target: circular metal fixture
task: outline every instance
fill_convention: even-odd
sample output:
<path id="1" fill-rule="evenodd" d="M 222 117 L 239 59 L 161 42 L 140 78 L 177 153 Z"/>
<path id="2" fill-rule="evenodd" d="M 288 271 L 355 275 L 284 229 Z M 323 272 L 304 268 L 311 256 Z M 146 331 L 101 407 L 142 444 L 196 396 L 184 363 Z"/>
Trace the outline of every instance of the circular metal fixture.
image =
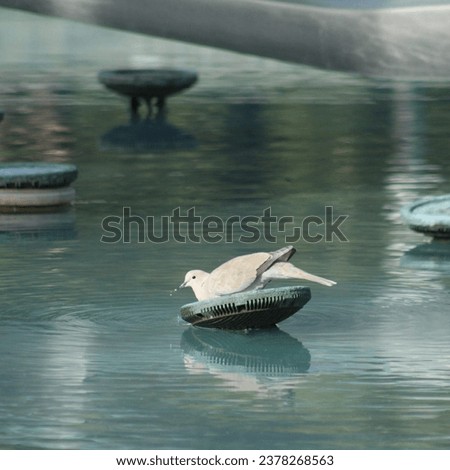
<path id="1" fill-rule="evenodd" d="M 77 176 L 77 166 L 70 164 L 64 164 L 32 162 L 33 163 L 4 163 L 0 164 L 0 188 L 10 189 L 11 188 L 19 189 L 28 188 L 53 188 L 67 186 L 73 182 Z"/>
<path id="2" fill-rule="evenodd" d="M 197 81 L 198 77 L 197 73 L 191 70 L 171 69 L 119 69 L 121 70 L 101 71 L 98 76 L 99 81 L 106 87 L 119 94 L 129 97 L 131 101 L 131 110 L 133 115 L 137 114 L 141 99 L 145 101 L 148 107 L 149 115 L 151 115 L 152 109 L 152 101 L 156 101 L 156 105 L 159 110 L 163 108 L 167 97 L 190 87 Z"/>
<path id="3" fill-rule="evenodd" d="M 37 212 L 58 209 L 71 205 L 75 199 L 75 190 L 68 185 L 77 178 L 77 169 L 75 165 L 67 164 L 43 163 L 2 163 L 0 167 L 0 212 Z"/>
<path id="4" fill-rule="evenodd" d="M 401 213 L 402 217 L 412 230 L 437 238 L 450 238 L 450 194 L 434 197 L 429 197 L 417 200 L 401 209 Z"/>
<path id="5" fill-rule="evenodd" d="M 187 304 L 181 307 L 181 317 L 186 321 L 196 326 L 236 330 L 259 328 L 267 328 L 275 325 L 288 318 L 302 308 L 311 299 L 311 293 L 308 287 L 297 286 L 295 287 L 284 287 L 243 292 Z"/>

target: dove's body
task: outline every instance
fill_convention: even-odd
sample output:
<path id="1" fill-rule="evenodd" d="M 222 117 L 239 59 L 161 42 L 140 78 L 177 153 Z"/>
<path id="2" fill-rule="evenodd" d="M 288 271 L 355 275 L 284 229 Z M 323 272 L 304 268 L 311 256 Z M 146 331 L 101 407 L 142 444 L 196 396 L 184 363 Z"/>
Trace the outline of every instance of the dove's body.
<path id="1" fill-rule="evenodd" d="M 186 274 L 184 283 L 180 287 L 190 286 L 198 300 L 206 300 L 212 298 L 234 293 L 260 289 L 272 280 L 279 279 L 304 279 L 330 286 L 336 284 L 336 282 L 310 274 L 297 268 L 287 261 L 291 258 L 295 251 L 293 247 L 289 246 L 273 252 L 265 253 L 263 252 L 240 256 L 232 259 L 219 266 L 210 273 L 199 270 L 190 271 Z"/>

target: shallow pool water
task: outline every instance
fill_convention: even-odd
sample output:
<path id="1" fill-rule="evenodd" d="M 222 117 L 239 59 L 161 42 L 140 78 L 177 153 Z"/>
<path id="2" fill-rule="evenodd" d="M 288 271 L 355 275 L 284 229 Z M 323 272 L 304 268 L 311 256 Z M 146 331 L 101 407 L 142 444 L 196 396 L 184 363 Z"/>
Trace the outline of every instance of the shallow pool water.
<path id="1" fill-rule="evenodd" d="M 380 449 L 447 449 L 450 443 L 450 243 L 432 241 L 408 229 L 400 220 L 399 208 L 419 197 L 449 193 L 450 86 L 440 83 L 380 82 L 102 29 L 0 9 L 0 108 L 6 111 L 0 127 L 0 161 L 47 161 L 76 163 L 80 174 L 74 184 L 78 199 L 70 212 L 46 215 L 15 216 L 0 214 L 0 448 L 91 449 Z M 231 257 L 255 251 L 270 251 L 289 243 L 297 226 L 304 229 L 293 243 L 298 251 L 292 261 L 307 271 L 338 281 L 333 289 L 310 283 L 313 298 L 302 310 L 273 330 L 245 334 L 191 328 L 179 318 L 180 306 L 194 300 L 192 290 L 174 291 L 190 268 L 211 269 Z M 126 101 L 102 88 L 96 78 L 100 69 L 154 66 L 190 67 L 198 71 L 200 79 L 196 87 L 169 101 L 166 120 L 130 125 Z M 164 228 L 164 221 L 193 209 L 199 218 L 224 222 L 207 242 L 203 225 Z M 244 244 L 247 232 L 230 218 L 251 216 L 260 219 L 268 208 L 274 217 L 290 218 L 286 226 L 253 224 L 259 236 Z M 345 240 L 329 227 L 340 216 L 347 216 L 339 227 Z"/>

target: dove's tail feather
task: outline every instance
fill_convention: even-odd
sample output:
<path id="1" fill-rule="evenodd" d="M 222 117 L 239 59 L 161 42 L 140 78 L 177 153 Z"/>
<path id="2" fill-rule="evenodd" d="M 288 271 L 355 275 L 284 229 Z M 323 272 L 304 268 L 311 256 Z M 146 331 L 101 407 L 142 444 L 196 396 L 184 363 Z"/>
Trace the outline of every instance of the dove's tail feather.
<path id="1" fill-rule="evenodd" d="M 336 284 L 336 282 L 325 278 L 308 273 L 299 269 L 298 272 L 299 270 L 301 274 L 299 277 L 300 279 L 304 279 L 324 285 L 330 287 Z"/>
<path id="2" fill-rule="evenodd" d="M 276 263 L 268 270 L 262 276 L 264 280 L 287 279 L 303 279 L 318 283 L 330 287 L 336 284 L 336 282 L 328 279 L 311 274 L 296 267 L 290 263 L 282 262 Z"/>

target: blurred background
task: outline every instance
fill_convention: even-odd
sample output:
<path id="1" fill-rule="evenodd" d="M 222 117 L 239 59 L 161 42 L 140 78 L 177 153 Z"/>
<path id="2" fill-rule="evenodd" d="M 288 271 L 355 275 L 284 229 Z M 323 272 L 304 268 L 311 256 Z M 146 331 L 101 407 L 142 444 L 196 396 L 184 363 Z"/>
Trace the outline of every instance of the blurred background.
<path id="1" fill-rule="evenodd" d="M 400 220 L 399 208 L 421 196 L 448 194 L 449 165 L 450 88 L 447 82 L 378 79 L 316 69 L 0 8 L 0 107 L 6 114 L 0 126 L 0 162 L 42 161 L 75 163 L 79 170 L 74 208 L 49 222 L 43 219 L 26 220 L 0 213 L 0 398 L 0 448 L 95 449 L 105 448 L 203 449 L 448 448 L 450 407 L 449 319 L 450 246 L 410 231 Z M 129 243 L 101 244 L 102 220 L 130 206 L 134 215 L 160 217 L 195 206 L 199 216 L 259 215 L 269 206 L 275 216 L 292 216 L 299 223 L 309 215 L 323 217 L 326 205 L 349 217 L 341 227 L 349 242 L 297 243 L 294 264 L 339 283 L 332 288 L 311 284 L 312 298 L 303 310 L 281 324 L 277 330 L 246 334 L 194 329 L 179 319 L 179 306 L 195 300 L 191 291 L 174 292 L 190 268 L 210 270 L 233 256 L 256 251 L 270 251 L 286 244 L 282 233 L 273 244 L 262 239 L 253 244 L 229 243 L 139 243 L 136 232 Z M 127 101 L 101 87 L 96 76 L 103 69 L 155 67 L 196 69 L 200 79 L 192 89 L 169 100 L 163 128 L 142 133 L 130 124 Z"/>

